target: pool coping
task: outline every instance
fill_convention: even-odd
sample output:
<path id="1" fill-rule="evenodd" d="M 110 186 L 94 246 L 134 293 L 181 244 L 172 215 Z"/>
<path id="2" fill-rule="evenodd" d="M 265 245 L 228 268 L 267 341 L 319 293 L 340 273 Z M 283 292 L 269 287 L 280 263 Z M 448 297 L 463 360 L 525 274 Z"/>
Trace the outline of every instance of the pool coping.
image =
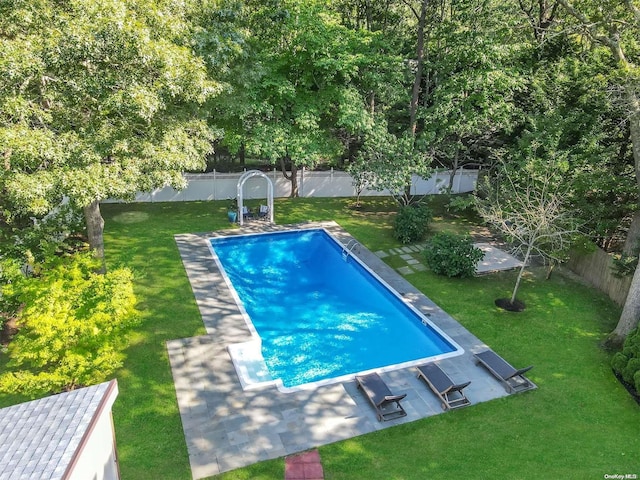
<path id="1" fill-rule="evenodd" d="M 198 479 L 249 465 L 257 462 L 280 457 L 400 424 L 443 413 L 439 400 L 417 376 L 415 367 L 380 373 L 393 392 L 408 393 L 403 403 L 408 416 L 386 422 L 379 422 L 368 401 L 356 387 L 354 380 L 291 393 L 282 393 L 274 386 L 244 391 L 227 350 L 228 345 L 252 340 L 251 333 L 210 252 L 207 240 L 212 237 L 297 229 L 324 228 L 344 245 L 356 240 L 334 221 L 281 225 L 253 222 L 242 227 L 221 231 L 175 235 L 175 240 L 207 333 L 201 336 L 167 341 L 167 347 L 193 478 Z M 359 244 L 357 254 L 359 258 L 415 308 L 421 312 L 465 350 L 462 355 L 437 362 L 455 382 L 472 381 L 465 391 L 473 404 L 507 396 L 505 388 L 484 369 L 475 365 L 473 354 L 488 347 L 376 255 Z"/>

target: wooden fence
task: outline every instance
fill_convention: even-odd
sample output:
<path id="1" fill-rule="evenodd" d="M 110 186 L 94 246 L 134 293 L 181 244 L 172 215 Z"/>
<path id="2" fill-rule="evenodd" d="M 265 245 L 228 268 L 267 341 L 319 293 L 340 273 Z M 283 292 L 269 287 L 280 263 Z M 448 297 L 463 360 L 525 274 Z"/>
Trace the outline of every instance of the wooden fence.
<path id="1" fill-rule="evenodd" d="M 626 300 L 627 294 L 631 284 L 632 276 L 628 276 L 620 278 L 613 274 L 612 264 L 613 260 L 611 255 L 600 249 L 587 254 L 572 254 L 570 259 L 567 265 L 572 271 L 580 276 L 593 286 L 606 293 L 618 305 L 623 306 Z"/>

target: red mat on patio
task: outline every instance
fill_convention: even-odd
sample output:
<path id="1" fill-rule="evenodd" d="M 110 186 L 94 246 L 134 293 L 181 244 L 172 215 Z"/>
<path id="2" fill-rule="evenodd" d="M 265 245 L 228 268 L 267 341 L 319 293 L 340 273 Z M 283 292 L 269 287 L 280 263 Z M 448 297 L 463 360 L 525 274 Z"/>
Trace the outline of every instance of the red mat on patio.
<path id="1" fill-rule="evenodd" d="M 286 457 L 285 462 L 285 480 L 324 480 L 324 475 L 318 450 L 314 450 Z"/>

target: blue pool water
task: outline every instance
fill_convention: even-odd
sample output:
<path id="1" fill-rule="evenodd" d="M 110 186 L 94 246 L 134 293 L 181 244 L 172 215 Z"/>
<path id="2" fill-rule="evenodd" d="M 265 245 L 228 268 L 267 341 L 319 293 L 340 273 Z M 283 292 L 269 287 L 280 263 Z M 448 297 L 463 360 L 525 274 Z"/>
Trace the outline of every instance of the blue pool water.
<path id="1" fill-rule="evenodd" d="M 361 263 L 351 256 L 344 260 L 342 247 L 325 230 L 317 229 L 228 237 L 211 239 L 212 248 L 253 327 L 261 339 L 262 355 L 272 379 L 280 379 L 286 389 L 301 385 L 432 357 L 461 353 L 461 349 L 429 323 L 427 319 L 406 304 Z"/>

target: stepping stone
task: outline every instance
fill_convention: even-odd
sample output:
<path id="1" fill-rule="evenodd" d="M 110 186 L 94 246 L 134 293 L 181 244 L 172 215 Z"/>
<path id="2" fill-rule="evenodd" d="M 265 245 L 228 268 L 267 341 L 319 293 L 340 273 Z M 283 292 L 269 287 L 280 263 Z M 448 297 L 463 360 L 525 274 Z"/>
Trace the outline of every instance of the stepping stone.
<path id="1" fill-rule="evenodd" d="M 409 246 L 402 247 L 402 253 L 412 253 L 413 251 L 410 246 Z"/>
<path id="2" fill-rule="evenodd" d="M 286 457 L 285 462 L 285 480 L 324 480 L 324 475 L 320 457 L 317 450 L 313 450 L 299 454 Z"/>
<path id="3" fill-rule="evenodd" d="M 405 266 L 407 267 L 403 267 L 397 268 L 397 271 L 403 275 L 406 275 L 414 273 L 413 269 L 411 267 Z"/>
<path id="4" fill-rule="evenodd" d="M 389 253 L 386 252 L 381 250 L 382 251 L 379 251 L 375 252 L 375 255 L 379 258 L 385 258 L 389 256 Z"/>
<path id="5" fill-rule="evenodd" d="M 411 258 L 412 259 L 408 259 L 407 262 L 410 265 L 415 265 L 420 264 L 420 261 L 419 261 L 415 259 Z"/>
<path id="6" fill-rule="evenodd" d="M 403 254 L 399 256 L 401 257 L 400 258 L 404 259 L 405 260 L 410 260 L 414 258 L 411 255 L 407 254 Z"/>
<path id="7" fill-rule="evenodd" d="M 427 269 L 427 267 L 425 265 L 421 264 L 416 264 L 418 265 L 414 265 L 411 267 L 417 271 L 426 271 Z"/>
<path id="8" fill-rule="evenodd" d="M 421 251 L 419 247 L 414 245 L 415 246 L 410 246 L 409 249 L 410 247 L 413 251 L 414 252 L 419 252 Z"/>

